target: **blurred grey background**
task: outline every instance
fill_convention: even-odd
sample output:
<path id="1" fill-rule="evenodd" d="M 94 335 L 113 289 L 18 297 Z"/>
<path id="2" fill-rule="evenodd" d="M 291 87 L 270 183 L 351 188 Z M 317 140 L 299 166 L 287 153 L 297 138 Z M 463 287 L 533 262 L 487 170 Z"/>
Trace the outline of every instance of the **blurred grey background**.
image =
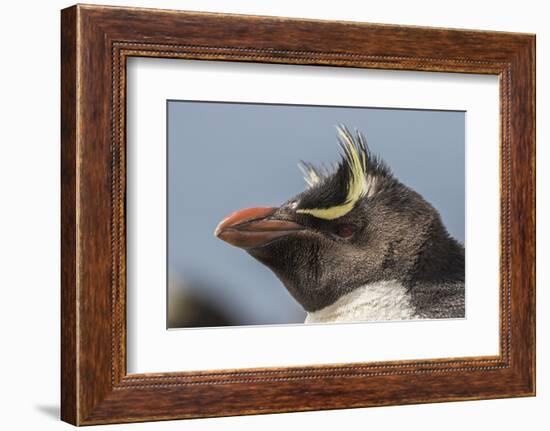
<path id="1" fill-rule="evenodd" d="M 168 164 L 168 328 L 241 325 L 302 323 L 306 314 L 271 272 L 244 252 L 215 238 L 213 232 L 217 224 L 229 213 L 245 207 L 260 206 L 276 206 L 301 191 L 305 185 L 297 165 L 300 159 L 318 164 L 336 161 L 339 157 L 335 126 L 340 123 L 363 132 L 371 149 L 386 161 L 400 180 L 420 193 L 438 209 L 449 232 L 464 244 L 465 233 L 465 112 L 419 110 L 181 101 L 167 101 Z"/>

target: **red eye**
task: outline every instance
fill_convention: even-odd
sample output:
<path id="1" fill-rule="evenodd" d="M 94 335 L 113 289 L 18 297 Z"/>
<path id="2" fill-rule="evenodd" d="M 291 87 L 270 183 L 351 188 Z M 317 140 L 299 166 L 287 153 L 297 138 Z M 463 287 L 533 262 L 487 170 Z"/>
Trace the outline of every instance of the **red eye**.
<path id="1" fill-rule="evenodd" d="M 341 225 L 337 227 L 337 235 L 342 238 L 350 238 L 354 235 L 355 231 L 354 227 L 351 225 Z"/>

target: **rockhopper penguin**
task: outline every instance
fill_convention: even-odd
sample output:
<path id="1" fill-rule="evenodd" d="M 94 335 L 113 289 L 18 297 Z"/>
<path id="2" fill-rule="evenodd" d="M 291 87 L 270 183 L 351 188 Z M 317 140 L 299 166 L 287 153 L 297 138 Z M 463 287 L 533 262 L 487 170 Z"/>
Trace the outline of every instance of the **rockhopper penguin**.
<path id="1" fill-rule="evenodd" d="M 241 248 L 273 271 L 296 300 L 308 313 L 305 323 L 452 318 L 461 318 L 465 316 L 464 278 L 465 272 L 464 247 L 448 233 L 436 209 L 417 193 L 400 182 L 381 159 L 371 153 L 361 133 L 352 134 L 345 126 L 339 126 L 338 131 L 342 155 L 338 164 L 331 168 L 317 168 L 308 163 L 302 163 L 307 189 L 278 207 L 244 209 L 229 215 L 216 228 L 215 235 L 230 244 Z"/>

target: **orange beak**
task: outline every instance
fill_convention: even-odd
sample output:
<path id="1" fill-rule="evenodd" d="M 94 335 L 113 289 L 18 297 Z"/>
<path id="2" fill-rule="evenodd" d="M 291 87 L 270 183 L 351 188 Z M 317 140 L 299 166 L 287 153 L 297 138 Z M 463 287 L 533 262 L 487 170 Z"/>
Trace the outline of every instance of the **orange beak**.
<path id="1" fill-rule="evenodd" d="M 234 246 L 242 248 L 251 248 L 263 246 L 274 240 L 291 234 L 304 228 L 303 226 L 291 221 L 275 219 L 270 217 L 275 213 L 277 208 L 265 207 L 258 208 L 248 208 L 232 213 L 219 223 L 215 230 L 214 235 Z"/>

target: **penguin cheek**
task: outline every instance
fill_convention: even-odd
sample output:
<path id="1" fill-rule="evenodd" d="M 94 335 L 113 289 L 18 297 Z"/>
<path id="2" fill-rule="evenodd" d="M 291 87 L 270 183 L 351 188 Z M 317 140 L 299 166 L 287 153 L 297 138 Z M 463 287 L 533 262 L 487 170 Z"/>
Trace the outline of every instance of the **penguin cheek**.
<path id="1" fill-rule="evenodd" d="M 295 260 L 294 258 L 295 252 L 295 242 L 288 236 L 277 239 L 278 240 L 261 247 L 254 248 L 246 250 L 248 253 L 265 265 L 269 267 L 273 270 L 277 270 L 291 273 L 292 269 L 292 264 Z"/>
<path id="2" fill-rule="evenodd" d="M 322 243 L 323 239 L 318 237 L 313 233 L 305 231 L 301 231 L 294 234 L 281 238 L 276 241 L 262 247 L 246 250 L 250 255 L 279 275 L 297 286 L 304 284 L 302 283 L 310 284 L 317 279 L 322 270 L 319 266 L 324 264 L 320 259 L 323 253 L 324 246 Z"/>

